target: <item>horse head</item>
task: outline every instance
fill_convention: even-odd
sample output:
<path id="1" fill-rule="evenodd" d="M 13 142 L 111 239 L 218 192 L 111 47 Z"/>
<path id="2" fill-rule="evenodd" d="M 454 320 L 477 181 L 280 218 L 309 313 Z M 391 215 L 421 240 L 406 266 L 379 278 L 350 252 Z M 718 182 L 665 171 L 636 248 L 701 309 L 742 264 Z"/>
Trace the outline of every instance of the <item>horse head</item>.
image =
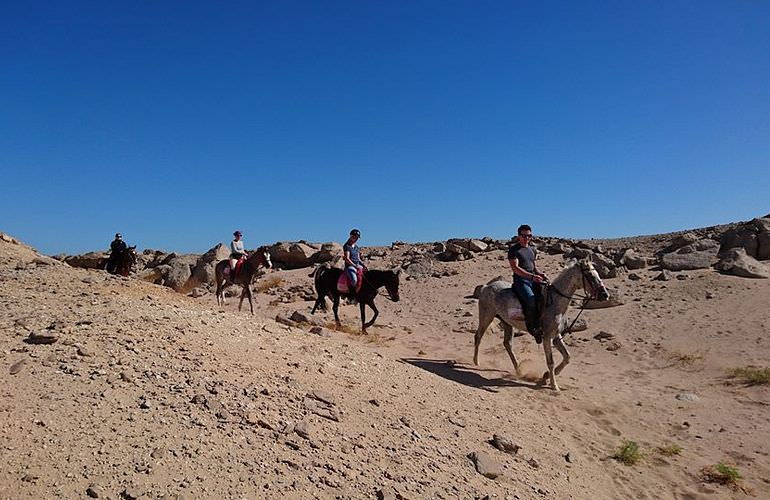
<path id="1" fill-rule="evenodd" d="M 394 271 L 392 270 L 387 273 L 387 277 L 385 281 L 385 286 L 388 293 L 390 297 L 393 302 L 397 302 L 400 300 L 399 293 L 399 280 L 401 272 L 401 269 L 399 269 Z"/>
<path id="2" fill-rule="evenodd" d="M 132 246 L 129 246 L 126 250 L 126 254 L 127 254 L 132 265 L 136 264 L 137 260 L 137 258 L 136 245 Z"/>
<path id="3" fill-rule="evenodd" d="M 579 260 L 577 264 L 581 272 L 583 279 L 583 285 L 584 291 L 587 297 L 593 300 L 605 301 L 609 299 L 610 295 L 606 287 L 602 281 L 592 262 L 588 260 Z"/>
<path id="4" fill-rule="evenodd" d="M 262 266 L 266 268 L 271 268 L 272 264 L 269 252 L 267 246 L 261 246 L 252 254 L 251 258 L 256 259 L 256 266 Z"/>

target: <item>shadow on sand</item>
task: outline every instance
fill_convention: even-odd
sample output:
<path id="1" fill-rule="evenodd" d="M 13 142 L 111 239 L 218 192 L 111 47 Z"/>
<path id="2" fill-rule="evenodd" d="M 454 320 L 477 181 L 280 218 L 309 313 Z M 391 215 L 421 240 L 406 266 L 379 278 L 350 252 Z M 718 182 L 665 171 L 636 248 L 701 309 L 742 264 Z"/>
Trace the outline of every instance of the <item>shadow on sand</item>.
<path id="1" fill-rule="evenodd" d="M 471 387 L 492 392 L 499 392 L 494 388 L 503 387 L 518 387 L 537 390 L 545 389 L 543 385 L 504 378 L 505 371 L 493 369 L 484 369 L 455 362 L 454 360 L 440 360 L 417 358 L 401 358 L 401 361 L 425 370 L 448 380 Z M 486 372 L 499 375 L 488 378 L 481 373 Z"/>

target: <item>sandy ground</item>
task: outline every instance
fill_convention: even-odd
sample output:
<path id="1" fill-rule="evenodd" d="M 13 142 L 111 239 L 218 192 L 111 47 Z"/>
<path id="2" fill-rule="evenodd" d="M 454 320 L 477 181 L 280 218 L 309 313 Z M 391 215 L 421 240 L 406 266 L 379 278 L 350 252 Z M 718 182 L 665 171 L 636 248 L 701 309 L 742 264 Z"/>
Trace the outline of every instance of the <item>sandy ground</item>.
<path id="1" fill-rule="evenodd" d="M 604 282 L 624 292 L 625 305 L 584 312 L 589 329 L 568 336 L 572 361 L 559 378 L 559 394 L 534 382 L 544 370 L 543 350 L 527 335 L 513 341 L 526 375 L 517 380 L 502 345 L 501 329 L 494 325 L 485 335 L 478 368 L 471 363 L 478 302 L 470 296 L 475 286 L 509 273 L 503 250 L 484 253 L 469 261 L 436 264 L 434 277 L 403 280 L 398 304 L 378 297 L 381 316 L 366 336 L 356 334 L 359 307 L 345 304 L 340 310 L 345 329 L 316 335 L 272 321 L 278 313 L 310 312 L 311 301 L 279 302 L 282 289 L 311 289 L 308 270 L 272 271 L 260 281 L 272 280 L 276 287 L 256 296 L 256 316 L 237 311 L 234 301 L 219 309 L 211 295 L 193 299 L 154 285 L 73 268 L 40 257 L 27 247 L 0 241 L 0 461 L 0 498 L 82 498 L 89 494 L 104 498 L 481 498 L 711 498 L 770 497 L 770 387 L 743 385 L 729 375 L 729 369 L 769 364 L 770 281 L 723 276 L 711 270 L 680 272 L 681 280 L 652 281 L 657 271 L 645 269 Z M 720 462 L 734 466 L 743 477 L 737 488 L 704 481 L 702 469 Z M 639 443 L 643 457 L 635 466 L 624 465 L 611 457 L 626 439 Z M 481 475 L 468 457 L 473 451 L 488 458 L 500 473 L 494 480 Z M 24 343 L 30 331 L 54 333 L 58 342 L 47 346 Z M 403 262 L 405 247 L 369 264 L 374 268 L 387 268 Z M 495 433 L 520 446 L 518 453 L 504 453 L 488 443 Z M 545 256 L 540 264 L 553 278 L 561 269 L 561 256 Z M 658 450 L 673 445 L 681 447 L 680 454 L 668 456 Z M 610 340 L 593 339 L 601 330 L 615 336 Z M 331 312 L 318 315 L 331 326 Z"/>

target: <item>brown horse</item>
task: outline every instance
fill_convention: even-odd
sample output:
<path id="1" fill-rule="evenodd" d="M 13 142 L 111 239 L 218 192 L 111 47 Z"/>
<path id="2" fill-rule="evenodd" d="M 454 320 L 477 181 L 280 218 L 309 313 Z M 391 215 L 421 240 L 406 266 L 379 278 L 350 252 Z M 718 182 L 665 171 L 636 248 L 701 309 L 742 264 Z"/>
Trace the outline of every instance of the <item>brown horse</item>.
<path id="1" fill-rule="evenodd" d="M 244 297 L 248 297 L 251 313 L 254 314 L 252 292 L 250 286 L 255 274 L 260 267 L 270 268 L 272 265 L 267 247 L 262 246 L 250 254 L 241 267 L 234 280 L 230 272 L 225 277 L 225 270 L 229 268 L 229 259 L 220 261 L 215 267 L 216 296 L 218 305 L 225 305 L 224 289 L 227 284 L 233 284 L 243 286 L 238 308 L 240 312 Z"/>

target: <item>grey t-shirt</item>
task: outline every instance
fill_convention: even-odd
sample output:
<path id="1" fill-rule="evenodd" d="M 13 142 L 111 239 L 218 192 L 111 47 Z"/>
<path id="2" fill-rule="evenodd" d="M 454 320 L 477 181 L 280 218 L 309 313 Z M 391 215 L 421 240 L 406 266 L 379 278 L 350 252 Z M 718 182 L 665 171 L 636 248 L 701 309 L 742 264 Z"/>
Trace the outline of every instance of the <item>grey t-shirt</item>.
<path id="1" fill-rule="evenodd" d="M 518 242 L 509 248 L 508 255 L 508 260 L 517 259 L 518 261 L 518 266 L 528 272 L 534 272 L 535 268 L 536 251 L 532 246 L 522 247 Z"/>
<path id="2" fill-rule="evenodd" d="M 357 265 L 361 265 L 362 263 L 360 257 L 360 250 L 358 246 L 354 244 L 353 245 L 346 243 L 343 246 L 343 251 L 349 253 L 349 257 L 351 261 Z"/>

